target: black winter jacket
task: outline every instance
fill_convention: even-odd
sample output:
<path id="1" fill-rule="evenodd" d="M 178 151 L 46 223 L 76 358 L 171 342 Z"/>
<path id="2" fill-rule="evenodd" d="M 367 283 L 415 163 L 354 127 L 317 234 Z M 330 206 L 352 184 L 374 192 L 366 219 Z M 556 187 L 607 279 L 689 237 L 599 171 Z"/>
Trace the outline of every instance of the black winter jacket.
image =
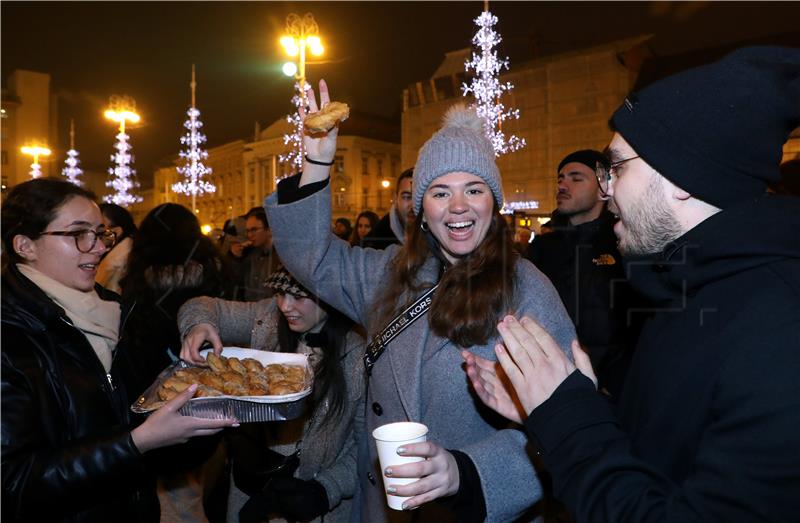
<path id="1" fill-rule="evenodd" d="M 553 478 L 555 494 L 566 503 L 577 522 L 797 522 L 800 515 L 800 364 L 800 203 L 798 199 L 771 196 L 733 206 L 703 221 L 658 256 L 633 263 L 631 283 L 655 301 L 654 316 L 645 323 L 627 378 L 617 417 L 594 390 L 592 384 L 576 370 L 526 421 L 526 426 Z"/>
<path id="2" fill-rule="evenodd" d="M 631 289 L 626 279 L 625 265 L 617 247 L 617 240 L 612 228 L 616 218 L 605 209 L 597 219 L 576 226 L 566 225 L 549 234 L 537 236 L 529 246 L 525 256 L 550 279 L 557 290 L 571 319 L 575 325 L 579 340 L 588 351 L 601 388 L 605 388 L 616 398 L 619 394 L 641 326 L 641 314 L 632 314 L 633 310 L 641 307 L 642 300 Z"/>
<path id="3" fill-rule="evenodd" d="M 158 509 L 154 486 L 146 472 L 143 457 L 134 446 L 130 433 L 129 401 L 118 375 L 118 368 L 123 360 L 117 353 L 108 376 L 84 334 L 74 326 L 64 312 L 11 263 L 2 274 L 2 518 L 4 522 L 29 521 L 99 522 L 158 521 Z M 117 295 L 97 285 L 96 290 L 103 300 L 118 299 Z"/>

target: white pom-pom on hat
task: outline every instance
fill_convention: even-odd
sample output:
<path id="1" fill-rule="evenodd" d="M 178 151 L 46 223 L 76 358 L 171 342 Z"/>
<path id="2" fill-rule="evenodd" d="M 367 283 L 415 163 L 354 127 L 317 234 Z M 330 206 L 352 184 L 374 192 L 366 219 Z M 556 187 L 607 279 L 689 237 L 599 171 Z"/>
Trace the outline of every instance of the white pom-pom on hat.
<path id="1" fill-rule="evenodd" d="M 473 174 L 483 179 L 490 189 L 499 208 L 503 206 L 503 195 L 502 184 L 494 150 L 484 131 L 483 120 L 477 113 L 474 107 L 468 107 L 461 102 L 447 109 L 443 119 L 443 127 L 432 136 L 420 149 L 414 172 L 412 184 L 414 213 L 418 215 L 421 211 L 423 196 L 427 189 L 436 178 L 454 172 L 465 172 Z"/>
<path id="2" fill-rule="evenodd" d="M 480 132 L 483 130 L 483 119 L 479 117 L 474 107 L 469 107 L 463 103 L 458 103 L 449 108 L 446 112 L 443 118 L 443 127 L 459 127 L 469 129 Z"/>

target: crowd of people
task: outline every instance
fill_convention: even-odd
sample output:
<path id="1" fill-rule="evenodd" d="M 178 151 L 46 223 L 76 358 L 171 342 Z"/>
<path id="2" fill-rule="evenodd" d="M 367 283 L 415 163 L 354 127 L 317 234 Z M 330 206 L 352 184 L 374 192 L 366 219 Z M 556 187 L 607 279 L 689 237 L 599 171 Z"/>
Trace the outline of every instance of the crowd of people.
<path id="1" fill-rule="evenodd" d="M 366 209 L 352 223 L 332 217 L 330 175 L 339 129 L 305 135 L 303 172 L 286 179 L 258 206 L 228 224 L 219 243 L 204 235 L 193 212 L 173 202 L 157 206 L 137 225 L 124 207 L 97 203 L 94 194 L 64 180 L 40 177 L 12 188 L 2 207 L 2 518 L 7 521 L 378 522 L 518 521 L 561 522 L 791 522 L 800 515 L 800 444 L 794 435 L 800 417 L 800 200 L 791 195 L 797 163 L 781 166 L 782 146 L 800 124 L 800 49 L 755 46 L 736 51 L 716 62 L 676 74 L 629 95 L 609 119 L 613 137 L 605 150 L 570 151 L 554 168 L 558 189 L 550 230 L 520 248 L 503 214 L 503 181 L 476 109 L 457 103 L 419 151 L 415 166 L 398 175 L 392 208 L 382 217 Z M 180 411 L 198 389 L 194 384 L 147 416 L 133 413 L 130 405 L 171 365 L 207 365 L 202 348 L 220 355 L 228 346 L 306 355 L 315 383 L 305 411 L 297 419 L 256 423 L 181 415 Z M 372 430 L 396 421 L 416 421 L 428 427 L 427 441 L 403 445 L 397 454 L 421 460 L 381 469 Z M 309 113 L 315 113 L 332 100 L 325 81 L 309 91 Z M 406 497 L 400 512 L 387 508 L 386 495 Z"/>

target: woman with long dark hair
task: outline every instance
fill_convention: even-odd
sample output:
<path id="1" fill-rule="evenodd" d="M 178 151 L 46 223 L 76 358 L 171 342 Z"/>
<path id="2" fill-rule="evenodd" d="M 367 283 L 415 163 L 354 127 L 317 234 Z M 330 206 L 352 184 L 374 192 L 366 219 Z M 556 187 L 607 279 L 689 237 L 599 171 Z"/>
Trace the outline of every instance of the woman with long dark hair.
<path id="1" fill-rule="evenodd" d="M 327 522 L 350 522 L 353 497 L 357 489 L 356 458 L 356 439 L 363 423 L 363 375 L 361 361 L 364 348 L 364 340 L 352 330 L 353 322 L 301 285 L 283 268 L 279 267 L 268 277 L 267 286 L 275 293 L 274 297 L 254 302 L 237 302 L 206 298 L 190 300 L 180 310 L 179 325 L 184 338 L 181 356 L 186 361 L 203 364 L 198 348 L 208 340 L 218 354 L 224 344 L 269 351 L 307 354 L 314 372 L 314 387 L 310 408 L 305 416 L 297 420 L 260 424 L 249 424 L 230 434 L 229 453 L 232 457 L 234 485 L 229 496 L 228 521 L 260 521 L 274 517 L 305 521 L 323 519 Z M 281 469 L 278 474 L 266 474 L 265 470 Z"/>
<path id="2" fill-rule="evenodd" d="M 119 296 L 94 283 L 100 257 L 113 246 L 116 234 L 106 229 L 93 194 L 62 179 L 40 178 L 16 185 L 4 199 L 2 213 L 3 268 L 2 277 L 2 521 L 138 522 L 159 521 L 154 484 L 145 464 L 146 452 L 185 441 L 192 436 L 213 434 L 236 420 L 210 420 L 181 416 L 177 411 L 192 396 L 192 386 L 134 428 L 128 409 L 132 401 L 121 378 L 129 362 L 120 326 L 129 311 L 119 303 Z"/>
<path id="3" fill-rule="evenodd" d="M 106 229 L 116 233 L 116 243 L 112 249 L 105 254 L 98 268 L 96 280 L 100 285 L 121 295 L 120 280 L 125 276 L 129 256 L 137 229 L 132 216 L 128 210 L 113 203 L 101 203 L 100 208 Z"/>
<path id="4" fill-rule="evenodd" d="M 429 428 L 427 442 L 404 446 L 402 455 L 420 457 L 425 460 L 381 471 L 377 467 L 377 448 L 369 437 L 358 467 L 364 496 L 362 520 L 373 522 L 404 520 L 425 521 L 504 521 L 533 519 L 528 511 L 542 496 L 524 433 L 491 413 L 476 400 L 463 371 L 462 348 L 494 360 L 494 346 L 501 341 L 497 325 L 507 315 L 536 317 L 567 352 L 576 334 L 555 289 L 539 271 L 516 254 L 506 222 L 500 213 L 503 202 L 502 183 L 491 144 L 484 134 L 483 122 L 473 110 L 461 106 L 449 110 L 442 127 L 421 149 L 414 170 L 412 187 L 416 218 L 406 243 L 383 251 L 355 248 L 333 240 L 328 228 L 331 208 L 329 172 L 336 149 L 337 128 L 304 137 L 305 160 L 302 174 L 283 181 L 265 201 L 278 253 L 301 283 L 317 285 L 319 297 L 367 328 L 371 338 L 366 360 L 371 374 L 367 396 L 366 433 L 383 424 L 398 421 L 418 421 Z M 404 510 L 419 509 L 408 515 L 387 513 L 385 494 L 411 497 L 403 503 Z M 392 484 L 391 477 L 421 478 L 407 485 Z M 321 103 L 329 102 L 327 86 L 320 81 Z M 318 110 L 313 92 L 309 97 L 311 112 Z M 380 477 L 388 478 L 385 492 Z"/>
<path id="5" fill-rule="evenodd" d="M 360 213 L 358 216 L 350 238 L 350 244 L 353 246 L 363 246 L 362 243 L 363 239 L 375 228 L 380 219 L 377 214 L 368 210 Z"/>

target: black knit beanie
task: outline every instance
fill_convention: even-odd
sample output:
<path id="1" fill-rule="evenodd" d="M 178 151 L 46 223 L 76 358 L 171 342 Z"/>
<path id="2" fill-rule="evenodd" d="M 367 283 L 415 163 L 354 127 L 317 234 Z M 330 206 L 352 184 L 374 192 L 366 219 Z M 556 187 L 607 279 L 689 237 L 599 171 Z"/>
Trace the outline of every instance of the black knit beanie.
<path id="1" fill-rule="evenodd" d="M 598 162 L 607 167 L 609 167 L 607 157 L 602 152 L 588 149 L 586 150 L 580 150 L 569 154 L 558 164 L 557 172 L 560 172 L 561 170 L 566 164 L 575 162 L 583 164 L 594 171 Z"/>
<path id="2" fill-rule="evenodd" d="M 737 50 L 717 62 L 685 71 L 664 79 L 630 95 L 611 117 L 611 125 L 649 165 L 672 182 L 694 196 L 720 208 L 763 194 L 768 184 L 780 180 L 779 166 L 782 156 L 782 147 L 793 130 L 800 125 L 800 49 L 776 47 L 750 47 Z"/>

